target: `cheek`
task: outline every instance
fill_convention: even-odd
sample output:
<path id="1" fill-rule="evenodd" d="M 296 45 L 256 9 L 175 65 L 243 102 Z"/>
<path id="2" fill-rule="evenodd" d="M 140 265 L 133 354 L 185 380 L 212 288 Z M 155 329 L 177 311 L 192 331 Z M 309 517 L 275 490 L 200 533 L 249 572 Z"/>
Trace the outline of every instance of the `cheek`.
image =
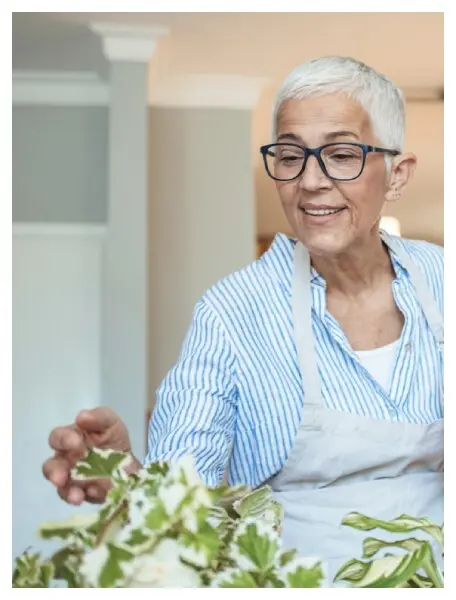
<path id="1" fill-rule="evenodd" d="M 372 178 L 372 180 L 368 179 L 352 184 L 341 189 L 340 190 L 350 208 L 353 215 L 357 222 L 365 219 L 370 222 L 373 216 L 376 217 L 381 210 L 384 202 L 383 189 L 378 183 L 378 180 Z"/>
<path id="2" fill-rule="evenodd" d="M 299 190 L 297 184 L 294 182 L 276 182 L 276 189 L 281 202 L 284 207 L 291 207 L 297 205 L 299 197 Z"/>

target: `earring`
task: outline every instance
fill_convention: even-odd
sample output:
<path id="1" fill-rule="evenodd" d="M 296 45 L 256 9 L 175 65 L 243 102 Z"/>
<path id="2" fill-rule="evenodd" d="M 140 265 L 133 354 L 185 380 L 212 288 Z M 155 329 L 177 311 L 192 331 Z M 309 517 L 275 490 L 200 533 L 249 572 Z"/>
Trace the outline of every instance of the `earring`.
<path id="1" fill-rule="evenodd" d="M 397 201 L 401 196 L 400 192 L 397 189 L 393 188 L 392 191 L 392 199 L 395 201 Z"/>

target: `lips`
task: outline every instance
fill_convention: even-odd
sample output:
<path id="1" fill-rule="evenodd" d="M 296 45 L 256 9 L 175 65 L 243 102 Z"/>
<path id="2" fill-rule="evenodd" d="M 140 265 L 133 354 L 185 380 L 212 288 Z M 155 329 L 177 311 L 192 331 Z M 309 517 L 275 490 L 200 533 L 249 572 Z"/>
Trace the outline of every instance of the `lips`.
<path id="1" fill-rule="evenodd" d="M 303 209 L 306 214 L 313 216 L 325 216 L 333 214 L 335 214 L 342 211 L 346 207 L 341 207 L 343 208 L 325 209 L 315 209 L 305 208 Z"/>
<path id="2" fill-rule="evenodd" d="M 345 206 L 317 205 L 308 204 L 300 207 L 304 214 L 305 222 L 310 226 L 322 226 L 329 225 L 338 220 L 347 207 Z"/>

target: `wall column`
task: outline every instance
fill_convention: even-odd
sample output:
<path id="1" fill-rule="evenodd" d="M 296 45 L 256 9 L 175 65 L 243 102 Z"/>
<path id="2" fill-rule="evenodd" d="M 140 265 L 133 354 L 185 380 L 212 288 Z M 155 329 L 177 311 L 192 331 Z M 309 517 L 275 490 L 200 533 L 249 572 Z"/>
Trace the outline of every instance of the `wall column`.
<path id="1" fill-rule="evenodd" d="M 177 360 L 181 346 L 190 323 L 194 305 L 207 289 L 221 278 L 249 264 L 256 256 L 256 237 L 254 175 L 252 164 L 252 111 L 266 80 L 232 75 L 185 75 L 159 83 L 151 90 L 149 173 L 150 177 L 150 343 L 150 406 L 154 404 L 156 390 L 165 375 Z"/>
<path id="2" fill-rule="evenodd" d="M 148 231 L 148 176 L 148 98 L 149 64 L 158 40 L 167 31 L 162 29 L 144 29 L 100 24 L 92 24 L 92 30 L 102 37 L 104 52 L 111 64 L 108 169 L 108 209 L 102 292 L 102 403 L 110 406 L 123 418 L 130 432 L 134 451 L 140 459 L 145 453 L 145 417 L 147 404 L 148 358 L 147 340 L 148 322 Z"/>

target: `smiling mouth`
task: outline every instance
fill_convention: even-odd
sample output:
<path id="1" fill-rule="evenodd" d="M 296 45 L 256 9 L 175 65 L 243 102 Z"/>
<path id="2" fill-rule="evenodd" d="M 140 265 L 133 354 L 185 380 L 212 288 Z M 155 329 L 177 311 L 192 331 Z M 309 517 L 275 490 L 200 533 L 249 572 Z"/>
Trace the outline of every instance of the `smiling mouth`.
<path id="1" fill-rule="evenodd" d="M 344 210 L 345 210 L 346 206 L 341 208 L 329 209 L 305 209 L 304 207 L 303 211 L 307 214 L 311 216 L 326 216 L 338 213 Z"/>

